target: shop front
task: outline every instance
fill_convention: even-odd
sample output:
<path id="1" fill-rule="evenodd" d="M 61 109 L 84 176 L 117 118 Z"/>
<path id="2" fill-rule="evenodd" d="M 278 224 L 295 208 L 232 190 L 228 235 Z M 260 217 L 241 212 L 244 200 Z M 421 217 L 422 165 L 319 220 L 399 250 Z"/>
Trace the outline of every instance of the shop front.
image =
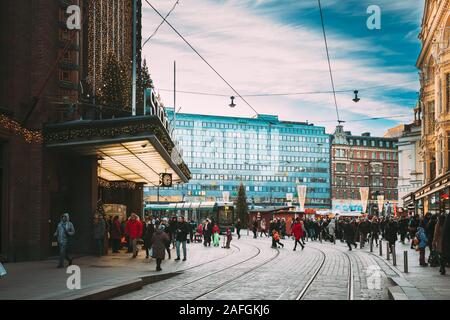
<path id="1" fill-rule="evenodd" d="M 414 205 L 415 213 L 419 215 L 436 214 L 442 214 L 450 212 L 450 202 L 449 198 L 450 190 L 450 173 L 448 173 L 443 176 L 438 178 L 434 181 L 424 186 L 418 190 L 414 194 Z"/>

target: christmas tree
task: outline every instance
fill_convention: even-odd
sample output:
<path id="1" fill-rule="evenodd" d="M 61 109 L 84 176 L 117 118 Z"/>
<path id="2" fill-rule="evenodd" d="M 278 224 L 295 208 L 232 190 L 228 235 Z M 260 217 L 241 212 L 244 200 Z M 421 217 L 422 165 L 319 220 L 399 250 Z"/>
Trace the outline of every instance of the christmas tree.
<path id="1" fill-rule="evenodd" d="M 245 188 L 243 184 L 241 183 L 239 188 L 237 202 L 236 209 L 237 213 L 237 217 L 241 220 L 241 223 L 246 223 L 248 218 L 248 206 L 247 201 Z"/>
<path id="2" fill-rule="evenodd" d="M 110 52 L 108 56 L 107 61 L 103 70 L 103 83 L 100 89 L 100 102 L 102 105 L 107 107 L 107 113 L 118 114 L 122 110 L 129 110 L 131 102 L 131 84 L 124 64 L 119 63 L 114 53 Z"/>

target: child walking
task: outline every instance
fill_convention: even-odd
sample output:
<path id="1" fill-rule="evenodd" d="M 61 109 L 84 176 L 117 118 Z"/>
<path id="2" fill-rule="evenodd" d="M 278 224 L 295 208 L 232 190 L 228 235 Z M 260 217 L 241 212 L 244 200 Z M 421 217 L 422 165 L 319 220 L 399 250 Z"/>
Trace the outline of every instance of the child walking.
<path id="1" fill-rule="evenodd" d="M 285 246 L 280 242 L 280 237 L 277 231 L 275 230 L 273 230 L 272 233 L 272 248 L 277 248 L 278 246 L 276 245 L 279 245 L 283 247 Z"/>

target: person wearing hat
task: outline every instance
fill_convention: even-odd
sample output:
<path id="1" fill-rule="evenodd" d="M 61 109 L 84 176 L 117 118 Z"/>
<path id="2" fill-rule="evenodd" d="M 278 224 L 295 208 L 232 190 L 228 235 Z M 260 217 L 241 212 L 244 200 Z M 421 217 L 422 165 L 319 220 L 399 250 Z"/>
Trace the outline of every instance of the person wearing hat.
<path id="1" fill-rule="evenodd" d="M 166 247 L 170 246 L 170 239 L 166 232 L 164 232 L 165 227 L 164 224 L 160 224 L 156 229 L 154 233 L 153 234 L 151 241 L 152 253 L 152 257 L 156 259 L 156 271 L 162 271 L 161 266 L 162 260 L 166 259 L 165 258 Z"/>

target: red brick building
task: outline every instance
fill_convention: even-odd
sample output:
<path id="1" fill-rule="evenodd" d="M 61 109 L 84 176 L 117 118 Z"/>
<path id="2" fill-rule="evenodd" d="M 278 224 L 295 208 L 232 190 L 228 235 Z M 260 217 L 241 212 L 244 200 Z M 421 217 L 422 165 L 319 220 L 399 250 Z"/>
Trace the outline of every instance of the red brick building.
<path id="1" fill-rule="evenodd" d="M 127 205 L 127 215 L 132 212 L 141 213 L 143 205 L 143 184 L 158 184 L 160 172 L 172 173 L 174 182 L 186 182 L 191 174 L 184 163 L 175 164 L 170 158 L 174 148 L 166 119 L 162 119 L 161 105 L 155 102 L 149 114 L 144 115 L 142 103 L 137 105 L 137 116 L 133 117 L 126 109 L 105 113 L 104 106 L 95 105 L 93 80 L 96 73 L 96 86 L 101 86 L 102 80 L 97 71 L 107 50 L 114 52 L 119 60 L 132 61 L 132 27 L 133 1 L 123 0 L 94 1 L 82 0 L 41 0 L 25 1 L 5 0 L 0 2 L 0 148 L 0 260 L 11 262 L 44 258 L 56 253 L 52 235 L 62 213 L 69 212 L 76 229 L 75 252 L 88 252 L 92 251 L 92 219 L 99 202 Z M 68 30 L 66 9 L 71 3 L 81 7 L 81 30 Z M 141 1 L 137 0 L 137 48 L 141 42 L 140 35 Z M 140 50 L 137 51 L 137 65 L 140 66 Z M 131 64 L 127 71 L 131 73 Z"/>
<path id="2" fill-rule="evenodd" d="M 381 212 L 394 214 L 394 207 L 398 202 L 398 162 L 397 139 L 381 137 L 373 137 L 368 133 L 364 133 L 360 136 L 355 136 L 348 132 L 344 131 L 343 126 L 339 125 L 332 137 L 331 164 L 332 168 L 331 170 L 332 208 L 334 212 L 347 212 L 351 211 L 362 212 L 363 208 L 361 198 L 360 187 L 369 187 L 368 198 L 368 205 L 365 213 L 375 214 Z M 383 204 L 383 209 L 379 208 L 379 199 Z"/>

